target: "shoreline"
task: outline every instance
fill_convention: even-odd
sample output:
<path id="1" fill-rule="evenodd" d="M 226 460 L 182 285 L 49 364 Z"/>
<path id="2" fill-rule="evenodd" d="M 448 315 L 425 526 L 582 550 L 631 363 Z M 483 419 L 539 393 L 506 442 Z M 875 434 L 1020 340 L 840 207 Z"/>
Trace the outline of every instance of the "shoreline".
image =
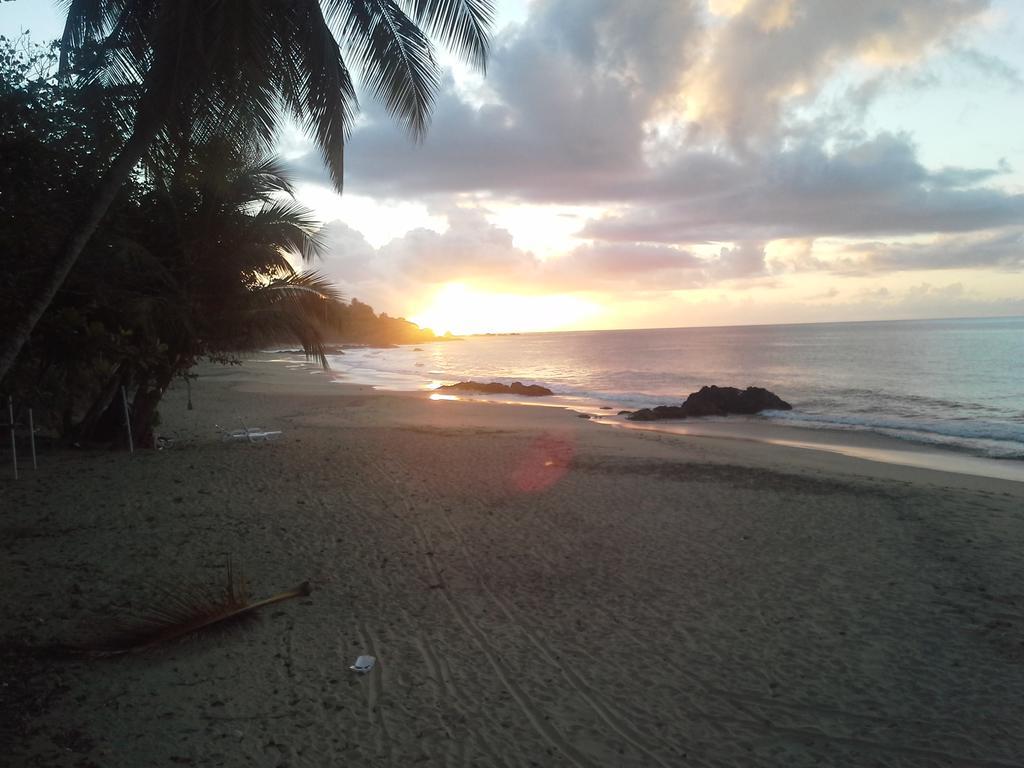
<path id="1" fill-rule="evenodd" d="M 399 391 L 414 391 L 465 380 L 536 383 L 556 391 L 555 401 L 597 416 L 603 405 L 615 412 L 677 403 L 705 384 L 768 387 L 794 406 L 793 412 L 762 414 L 765 419 L 787 426 L 875 434 L 931 448 L 950 450 L 984 458 L 1024 461 L 1024 406 L 1012 361 L 1022 339 L 1020 321 L 1014 318 L 992 322 L 954 320 L 920 325 L 897 322 L 880 338 L 853 323 L 839 323 L 829 331 L 787 328 L 680 329 L 605 331 L 594 334 L 571 333 L 525 334 L 518 338 L 470 338 L 462 345 L 425 345 L 421 348 L 361 351 L 332 361 L 349 380 Z M 919 353 L 922 344 L 928 351 L 928 365 Z"/>
<path id="2" fill-rule="evenodd" d="M 903 439 L 867 430 L 842 429 L 773 422 L 769 420 L 739 416 L 639 423 L 612 416 L 608 410 L 595 405 L 572 401 L 567 395 L 536 399 L 463 394 L 431 396 L 429 389 L 409 390 L 387 388 L 373 383 L 346 381 L 344 372 L 324 371 L 311 363 L 280 358 L 270 353 L 257 359 L 316 374 L 322 373 L 337 386 L 367 387 L 382 394 L 439 399 L 457 402 L 564 409 L 576 414 L 585 414 L 596 423 L 621 429 L 708 438 L 746 441 L 837 454 L 872 462 L 1013 482 L 1024 483 L 1024 460 L 1012 458 L 1004 459 L 978 455 L 966 449 L 930 445 L 910 439 Z"/>
<path id="3" fill-rule="evenodd" d="M 661 427 L 613 422 L 605 422 L 628 429 L 659 431 L 696 437 L 741 440 L 832 453 L 872 462 L 990 479 L 1024 483 L 1024 461 L 1017 459 L 999 459 L 974 455 L 962 450 L 937 448 L 910 441 L 868 432 L 857 432 L 825 428 L 791 427 L 780 424 L 736 419 L 731 423 L 720 421 L 697 423 L 668 423 Z"/>

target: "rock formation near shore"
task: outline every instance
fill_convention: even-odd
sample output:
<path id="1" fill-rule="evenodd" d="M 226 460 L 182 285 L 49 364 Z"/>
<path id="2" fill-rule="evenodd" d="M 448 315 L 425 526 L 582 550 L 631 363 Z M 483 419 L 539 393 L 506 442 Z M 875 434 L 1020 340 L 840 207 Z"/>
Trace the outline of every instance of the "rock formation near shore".
<path id="1" fill-rule="evenodd" d="M 508 385 L 495 382 L 487 383 L 471 381 L 466 381 L 455 384 L 437 387 L 435 391 L 458 392 L 468 392 L 490 394 L 505 394 L 532 397 L 550 396 L 554 394 L 550 389 L 537 385 L 525 385 L 519 382 Z"/>
<path id="2" fill-rule="evenodd" d="M 704 386 L 697 392 L 690 394 L 681 406 L 660 406 L 638 410 L 626 416 L 628 420 L 641 421 L 649 421 L 663 419 L 678 419 L 707 416 L 725 416 L 731 414 L 752 415 L 764 410 L 791 410 L 792 406 L 768 390 L 758 387 L 748 387 L 745 391 L 732 387 Z"/>

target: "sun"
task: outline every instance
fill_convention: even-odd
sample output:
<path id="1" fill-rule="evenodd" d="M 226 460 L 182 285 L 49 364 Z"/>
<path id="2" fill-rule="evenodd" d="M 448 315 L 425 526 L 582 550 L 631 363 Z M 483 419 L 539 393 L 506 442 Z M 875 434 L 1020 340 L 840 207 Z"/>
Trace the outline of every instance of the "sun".
<path id="1" fill-rule="evenodd" d="M 429 304 L 408 319 L 439 334 L 450 332 L 457 335 L 480 333 L 505 333 L 547 331 L 581 327 L 581 323 L 599 313 L 600 307 L 592 302 L 570 295 L 551 295 L 535 296 L 493 292 L 475 289 L 460 283 L 448 283 L 440 288 L 429 300 Z"/>

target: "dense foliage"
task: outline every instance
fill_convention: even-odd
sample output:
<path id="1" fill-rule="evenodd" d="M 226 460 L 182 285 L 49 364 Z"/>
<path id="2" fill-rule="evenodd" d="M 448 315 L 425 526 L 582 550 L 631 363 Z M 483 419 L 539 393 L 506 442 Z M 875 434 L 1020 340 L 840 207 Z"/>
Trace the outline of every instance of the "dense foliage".
<path id="1" fill-rule="evenodd" d="M 432 36 L 471 63 L 484 67 L 488 46 L 487 31 L 494 12 L 489 0 L 129 0 L 66 0 L 67 17 L 60 50 L 62 74 L 82 84 L 131 89 L 138 97 L 115 104 L 114 115 L 130 127 L 119 150 L 96 181 L 85 186 L 92 190 L 21 312 L 0 334 L 0 379 L 4 379 L 139 164 L 158 157 L 169 148 L 173 156 L 178 147 L 207 144 L 227 135 L 236 149 L 270 147 L 286 116 L 300 121 L 315 142 L 339 192 L 342 184 L 344 143 L 358 107 L 350 67 L 362 75 L 362 82 L 416 138 L 424 133 L 441 78 Z"/>
<path id="2" fill-rule="evenodd" d="M 82 441 L 109 440 L 119 433 L 121 387 L 129 392 L 136 442 L 151 443 L 159 400 L 175 376 L 184 375 L 203 356 L 226 360 L 238 352 L 288 340 L 298 341 L 309 354 L 323 359 L 325 335 L 340 332 L 342 305 L 331 286 L 314 273 L 296 274 L 293 264 L 313 259 L 319 253 L 318 224 L 292 199 L 289 180 L 275 161 L 251 157 L 226 138 L 214 137 L 195 147 L 179 139 L 159 145 L 144 170 L 127 181 L 69 278 L 41 320 L 4 386 L 24 405 L 33 404 L 64 436 Z M 6 319 L 24 310 L 25 298 L 38 274 L 49 268 L 45 256 L 64 235 L 90 181 L 118 150 L 129 128 L 119 121 L 118 100 L 133 98 L 127 88 L 73 87 L 54 76 L 55 51 L 31 46 L 25 41 L 0 40 L 0 234 L 7 247 L 0 251 L 0 299 Z"/>
<path id="3" fill-rule="evenodd" d="M 340 342 L 379 346 L 401 344 L 423 343 L 439 340 L 432 330 L 423 328 L 401 317 L 391 317 L 386 313 L 376 314 L 371 306 L 354 298 L 340 309 L 341 327 L 340 333 L 332 333 L 331 340 Z"/>

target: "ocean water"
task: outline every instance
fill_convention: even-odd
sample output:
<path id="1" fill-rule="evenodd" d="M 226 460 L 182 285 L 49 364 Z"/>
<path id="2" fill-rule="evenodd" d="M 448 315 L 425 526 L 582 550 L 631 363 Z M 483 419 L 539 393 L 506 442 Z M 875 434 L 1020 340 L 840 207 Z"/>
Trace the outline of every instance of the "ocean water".
<path id="1" fill-rule="evenodd" d="M 812 429 L 823 428 L 872 432 L 915 442 L 959 449 L 994 458 L 1024 459 L 1024 317 L 942 320 L 576 332 L 470 337 L 462 340 L 391 349 L 354 349 L 330 360 L 341 381 L 365 383 L 392 390 L 422 390 L 467 379 L 545 384 L 558 394 L 554 402 L 594 413 L 678 403 L 702 385 L 764 386 L 794 405 L 791 412 L 767 412 L 756 419 Z"/>

